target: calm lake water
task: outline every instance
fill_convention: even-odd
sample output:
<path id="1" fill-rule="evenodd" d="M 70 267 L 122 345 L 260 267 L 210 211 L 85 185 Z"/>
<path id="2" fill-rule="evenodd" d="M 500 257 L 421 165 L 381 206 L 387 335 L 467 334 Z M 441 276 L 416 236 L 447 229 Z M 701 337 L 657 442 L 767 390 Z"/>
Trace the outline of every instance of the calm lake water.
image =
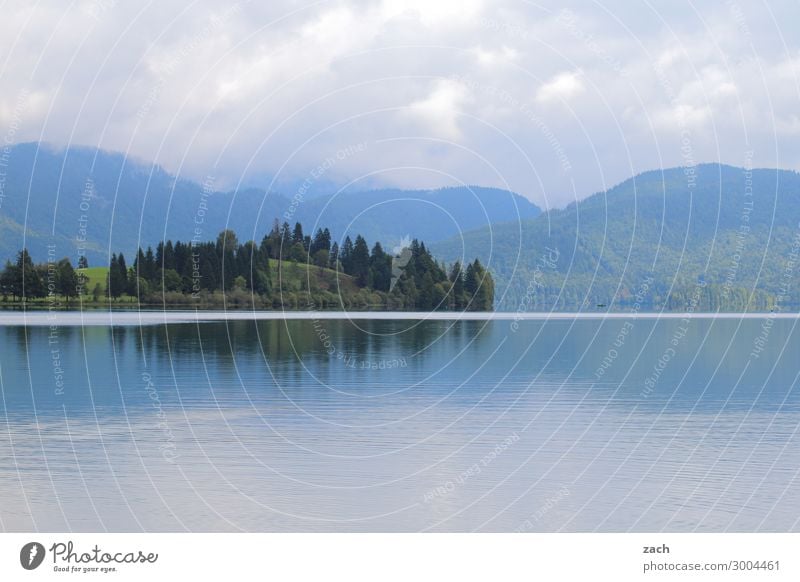
<path id="1" fill-rule="evenodd" d="M 0 529 L 10 531 L 239 531 L 792 531 L 800 529 L 800 390 L 800 332 L 797 319 L 560 319 L 547 321 L 349 320 L 338 319 L 190 322 L 142 325 L 2 325 L 0 333 Z"/>

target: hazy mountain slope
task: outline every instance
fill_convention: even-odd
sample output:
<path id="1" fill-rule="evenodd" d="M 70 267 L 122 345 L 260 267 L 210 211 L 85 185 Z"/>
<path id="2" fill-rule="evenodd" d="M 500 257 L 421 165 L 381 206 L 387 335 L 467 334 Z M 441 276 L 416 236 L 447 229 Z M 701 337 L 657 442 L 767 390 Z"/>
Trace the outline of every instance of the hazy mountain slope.
<path id="1" fill-rule="evenodd" d="M 288 203 L 284 198 L 251 190 L 239 193 L 204 195 L 202 185 L 174 178 L 160 168 L 127 159 L 123 155 L 86 148 L 55 149 L 35 144 L 24 144 L 13 147 L 9 158 L 3 203 L 0 209 L 0 257 L 10 257 L 25 244 L 38 261 L 47 255 L 47 244 L 56 244 L 56 256 L 76 257 L 79 245 L 85 244 L 90 262 L 106 261 L 109 249 L 130 252 L 138 243 L 153 244 L 164 236 L 189 239 L 198 227 L 203 240 L 212 239 L 227 223 L 232 200 L 236 206 L 255 208 L 264 200 L 270 219 Z M 255 212 L 231 212 L 230 226 L 239 232 L 252 231 L 256 224 Z"/>
<path id="2" fill-rule="evenodd" d="M 317 221 L 329 227 L 335 235 L 340 236 L 346 232 L 363 234 L 369 241 L 380 240 L 389 243 L 397 243 L 402 237 L 407 236 L 427 241 L 439 241 L 469 230 L 495 223 L 531 218 L 540 214 L 540 209 L 523 197 L 505 190 L 470 186 L 446 188 L 437 190 L 394 190 L 390 189 L 322 196 L 304 202 L 298 209 L 297 213 L 304 225 Z"/>
<path id="3" fill-rule="evenodd" d="M 800 303 L 799 265 L 791 253 L 797 249 L 800 220 L 800 175 L 792 171 L 756 170 L 749 173 L 740 168 L 710 164 L 697 167 L 694 177 L 680 168 L 645 173 L 561 210 L 553 211 L 532 220 L 479 229 L 465 235 L 466 256 L 479 255 L 496 276 L 499 308 L 511 310 L 596 308 L 597 304 L 633 307 L 637 293 L 641 302 L 651 308 L 693 309 L 742 308 L 754 289 L 754 300 L 762 309 L 771 307 L 786 280 L 792 282 L 782 306 Z M 449 261 L 462 255 L 460 238 L 433 245 L 433 252 Z"/>
<path id="4" fill-rule="evenodd" d="M 363 233 L 371 244 L 378 239 L 389 245 L 397 244 L 403 235 L 430 241 L 440 240 L 494 222 L 537 216 L 539 209 L 521 196 L 502 190 L 463 187 L 429 191 L 382 190 L 307 198 L 293 191 L 282 195 L 251 188 L 233 192 L 214 192 L 213 180 L 202 184 L 174 178 L 159 167 L 126 158 L 121 154 L 80 147 L 60 149 L 38 144 L 20 144 L 10 149 L 0 200 L 0 258 L 10 258 L 25 244 L 36 261 L 47 258 L 47 245 L 55 244 L 55 256 L 77 258 L 79 245 L 84 245 L 91 264 L 106 263 L 110 250 L 130 253 L 138 246 L 154 245 L 164 238 L 212 240 L 223 227 L 235 230 L 241 239 L 260 238 L 270 229 L 275 218 L 292 223 L 300 221 L 309 232 L 316 225 L 330 228 L 336 239 L 347 233 Z"/>

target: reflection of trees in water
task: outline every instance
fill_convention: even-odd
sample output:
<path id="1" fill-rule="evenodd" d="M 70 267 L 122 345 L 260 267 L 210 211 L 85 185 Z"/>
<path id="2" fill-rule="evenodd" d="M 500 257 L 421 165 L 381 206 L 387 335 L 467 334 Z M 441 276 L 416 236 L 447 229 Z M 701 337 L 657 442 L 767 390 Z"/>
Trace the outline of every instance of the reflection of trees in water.
<path id="1" fill-rule="evenodd" d="M 195 359 L 201 350 L 205 358 L 213 357 L 217 365 L 231 365 L 234 358 L 264 355 L 268 362 L 283 363 L 294 361 L 312 362 L 316 364 L 349 358 L 371 361 L 405 358 L 423 358 L 428 353 L 441 354 L 442 348 L 449 348 L 487 336 L 479 332 L 486 322 L 467 321 L 459 322 L 434 321 L 424 322 L 389 320 L 315 320 L 286 320 L 210 322 L 199 324 L 178 324 L 138 327 L 114 328 L 114 341 L 117 349 L 124 349 L 126 336 L 135 343 L 137 350 L 163 361 L 188 355 Z"/>
<path id="2" fill-rule="evenodd" d="M 193 402 L 205 402 L 211 397 L 241 404 L 244 390 L 252 398 L 280 396 L 280 392 L 317 399 L 333 398 L 336 393 L 374 395 L 383 391 L 394 392 L 414 385 L 427 393 L 450 390 L 467 379 L 493 349 L 484 322 L 346 320 L 242 321 L 136 326 L 58 328 L 58 335 L 67 387 L 62 396 L 54 394 L 48 327 L 6 327 L 0 333 L 3 379 L 5 383 L 7 409 L 29 414 L 34 410 L 61 419 L 64 405 L 69 415 L 114 414 L 120 411 L 153 413 L 152 393 L 162 406 L 191 406 Z M 151 390 L 145 377 L 153 381 Z"/>
<path id="3" fill-rule="evenodd" d="M 673 339 L 681 320 L 637 320 L 618 346 L 624 320 L 524 322 L 512 333 L 508 321 L 438 321 L 416 322 L 400 320 L 238 321 L 171 325 L 99 327 L 32 327 L 10 326 L 0 329 L 0 360 L 6 411 L 49 411 L 60 414 L 105 407 L 132 406 L 150 406 L 141 374 L 152 374 L 163 402 L 175 402 L 185 389 L 187 398 L 200 397 L 204 390 L 238 387 L 237 372 L 245 386 L 278 386 L 325 396 L 319 384 L 349 392 L 389 390 L 419 382 L 426 394 L 464 384 L 460 391 L 521 391 L 563 397 L 626 408 L 661 411 L 669 400 L 669 411 L 717 407 L 731 397 L 726 407 L 796 407 L 800 392 L 792 389 L 800 366 L 795 347 L 800 336 L 793 320 L 774 320 L 765 350 L 756 360 L 749 357 L 764 320 L 695 320 L 691 324 L 646 399 L 641 395 L 645 382 Z M 53 349 L 63 370 L 64 392 L 56 394 Z M 613 348 L 614 357 L 599 379 L 595 373 Z M 739 378 L 745 364 L 748 372 Z"/>
<path id="4" fill-rule="evenodd" d="M 4 345 L 15 346 L 23 349 L 27 344 L 31 350 L 36 350 L 42 345 L 48 345 L 48 339 L 52 337 L 54 340 L 51 345 L 54 350 L 63 341 L 66 346 L 72 341 L 76 334 L 80 334 L 81 328 L 72 326 L 56 326 L 53 328 L 46 326 L 33 326 L 29 327 L 21 326 L 2 326 L 1 328 L 4 332 Z M 6 341 L 11 343 L 6 344 Z"/>

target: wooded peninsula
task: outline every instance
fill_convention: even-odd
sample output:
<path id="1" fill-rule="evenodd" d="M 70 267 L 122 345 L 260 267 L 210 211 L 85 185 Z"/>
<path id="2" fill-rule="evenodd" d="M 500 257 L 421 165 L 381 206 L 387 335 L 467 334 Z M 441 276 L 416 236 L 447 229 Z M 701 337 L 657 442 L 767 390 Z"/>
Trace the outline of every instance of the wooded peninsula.
<path id="1" fill-rule="evenodd" d="M 241 243 L 232 229 L 220 232 L 215 241 L 166 241 L 145 249 L 139 248 L 130 267 L 122 252 L 112 254 L 108 266 L 90 267 L 85 256 L 79 256 L 76 268 L 68 258 L 56 258 L 55 247 L 49 247 L 47 262 L 35 264 L 26 249 L 19 251 L 14 261 L 7 261 L 0 275 L 0 295 L 4 304 L 56 308 L 73 308 L 79 305 L 188 307 L 203 308 L 219 307 L 304 310 L 309 309 L 333 310 L 337 309 L 413 311 L 492 311 L 494 302 L 494 280 L 477 258 L 464 266 L 458 261 L 449 266 L 435 260 L 423 242 L 414 239 L 401 244 L 388 253 L 378 241 L 370 248 L 364 236 L 346 237 L 339 246 L 327 228 L 317 230 L 313 237 L 305 233 L 299 221 L 293 228 L 276 220 L 270 232 L 258 243 L 252 240 Z"/>

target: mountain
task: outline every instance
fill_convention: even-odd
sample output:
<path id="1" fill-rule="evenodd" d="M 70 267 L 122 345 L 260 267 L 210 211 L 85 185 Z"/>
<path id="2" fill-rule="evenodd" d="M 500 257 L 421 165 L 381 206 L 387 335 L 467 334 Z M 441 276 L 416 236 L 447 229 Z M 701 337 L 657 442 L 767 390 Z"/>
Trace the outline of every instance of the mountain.
<path id="1" fill-rule="evenodd" d="M 537 216 L 540 210 L 525 198 L 507 191 L 475 187 L 464 187 L 425 191 L 381 190 L 312 196 L 300 189 L 282 194 L 251 188 L 225 192 L 217 191 L 211 178 L 201 183 L 176 178 L 158 166 L 117 153 L 83 147 L 57 148 L 46 144 L 29 143 L 12 146 L 0 162 L 0 258 L 10 258 L 25 245 L 35 260 L 45 260 L 51 244 L 57 257 L 69 256 L 75 263 L 80 249 L 85 252 L 91 264 L 106 264 L 111 251 L 131 253 L 139 246 L 156 245 L 158 241 L 169 239 L 211 241 L 224 228 L 234 229 L 241 239 L 259 239 L 270 230 L 275 218 L 292 223 L 300 221 L 307 230 L 319 226 L 329 228 L 335 238 L 343 238 L 345 234 L 362 233 L 370 243 L 379 240 L 391 248 L 406 236 L 434 242 L 490 223 Z"/>
<path id="2" fill-rule="evenodd" d="M 281 194 L 250 188 L 220 193 L 209 180 L 204 184 L 176 178 L 159 167 L 116 153 L 81 147 L 60 149 L 38 144 L 19 144 L 0 156 L 0 258 L 11 258 L 24 244 L 36 261 L 46 260 L 50 244 L 56 257 L 76 257 L 83 246 L 91 264 L 105 265 L 110 251 L 132 252 L 137 246 L 154 245 L 165 239 L 212 241 L 223 228 L 235 229 L 240 239 L 261 238 L 275 221 L 301 222 L 307 231 L 321 226 L 330 228 L 335 239 L 356 232 L 391 249 L 405 236 L 428 241 L 435 256 L 448 262 L 478 256 L 495 276 L 497 308 L 512 311 L 563 309 L 659 309 L 688 310 L 797 308 L 800 304 L 800 174 L 791 171 L 763 169 L 750 170 L 715 164 L 646 172 L 579 202 L 543 214 L 530 201 L 508 191 L 477 187 L 463 187 L 413 191 L 385 190 L 306 196 L 302 188 Z"/>
<path id="3" fill-rule="evenodd" d="M 505 190 L 472 186 L 427 190 L 404 190 L 388 189 L 320 196 L 304 202 L 297 214 L 304 226 L 318 222 L 340 236 L 345 232 L 362 234 L 369 241 L 380 240 L 393 248 L 403 237 L 418 238 L 426 241 L 439 241 L 479 227 L 496 223 L 530 218 L 540 215 L 540 209 L 523 197 Z"/>
<path id="4" fill-rule="evenodd" d="M 648 310 L 657 309 L 685 310 L 798 309 L 800 298 L 800 174 L 792 171 L 761 169 L 749 170 L 716 164 L 706 164 L 690 168 L 676 168 L 643 173 L 609 190 L 535 218 L 478 229 L 431 246 L 434 255 L 451 262 L 464 256 L 478 256 L 495 276 L 497 309 L 510 311 L 606 309 Z"/>
<path id="5" fill-rule="evenodd" d="M 75 261 L 79 248 L 83 247 L 91 264 L 106 264 L 111 251 L 133 252 L 140 241 L 145 246 L 162 239 L 164 235 L 191 238 L 198 227 L 202 240 L 211 239 L 224 227 L 227 217 L 226 199 L 232 199 L 231 195 L 206 194 L 200 184 L 174 178 L 159 167 L 127 158 L 122 154 L 81 147 L 59 149 L 37 144 L 21 144 L 11 148 L 0 215 L 0 257 L 12 257 L 23 245 L 28 248 L 36 261 L 46 258 L 49 245 L 54 245 L 57 258 L 68 256 Z M 272 214 L 285 206 L 285 199 L 267 196 L 255 191 L 246 191 L 238 194 L 243 203 L 252 206 L 264 200 Z M 242 231 L 253 223 L 253 219 L 234 217 L 231 223 Z"/>

